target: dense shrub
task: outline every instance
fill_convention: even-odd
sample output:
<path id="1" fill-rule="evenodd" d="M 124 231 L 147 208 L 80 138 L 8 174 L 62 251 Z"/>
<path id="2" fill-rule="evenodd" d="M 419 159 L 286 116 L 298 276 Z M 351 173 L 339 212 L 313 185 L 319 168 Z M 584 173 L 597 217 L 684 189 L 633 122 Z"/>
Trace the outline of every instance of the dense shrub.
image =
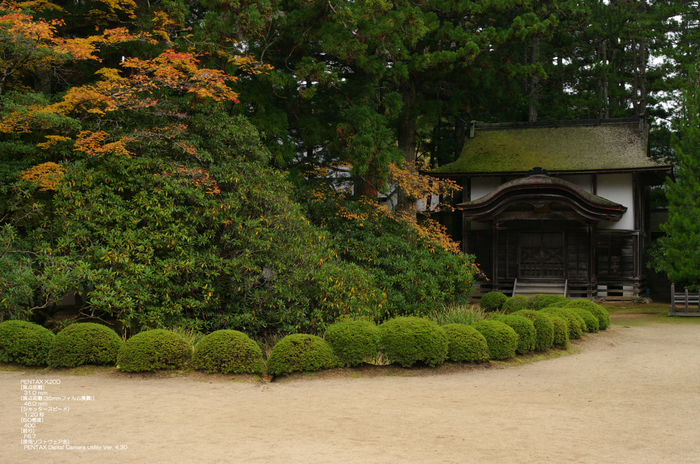
<path id="1" fill-rule="evenodd" d="M 564 307 L 576 307 L 585 309 L 592 313 L 598 320 L 600 330 L 607 330 L 611 323 L 610 316 L 609 312 L 602 306 L 592 301 L 583 299 L 579 299 L 577 300 L 571 301 Z"/>
<path id="2" fill-rule="evenodd" d="M 545 351 L 549 349 L 553 346 L 554 338 L 554 328 L 551 316 L 540 311 L 526 310 L 521 310 L 513 314 L 525 317 L 533 321 L 537 334 L 535 346 L 535 351 Z"/>
<path id="3" fill-rule="evenodd" d="M 537 310 L 552 306 L 562 306 L 566 305 L 570 300 L 564 296 L 560 295 L 540 294 L 529 296 L 526 309 Z"/>
<path id="4" fill-rule="evenodd" d="M 449 238 L 439 231 L 432 220 L 417 222 L 381 209 L 372 201 L 355 201 L 339 192 L 315 189 L 311 192 L 301 191 L 297 199 L 306 204 L 307 213 L 312 222 L 327 229 L 335 239 L 340 258 L 346 262 L 356 264 L 372 276 L 376 286 L 386 295 L 387 301 L 377 308 L 376 320 L 381 321 L 398 316 L 425 316 L 449 304 L 466 305 L 472 292 L 473 277 L 478 271 L 473 263 L 473 256 L 447 249 Z"/>
<path id="5" fill-rule="evenodd" d="M 192 347 L 181 335 L 162 329 L 157 329 L 139 333 L 126 341 L 119 353 L 117 363 L 117 369 L 124 371 L 131 372 L 150 371 L 162 369 L 179 369 L 185 367 L 192 355 Z"/>
<path id="6" fill-rule="evenodd" d="M 373 322 L 358 320 L 348 320 L 350 321 L 337 322 L 328 327 L 324 335 L 324 339 L 329 343 L 341 364 L 348 366 L 354 366 L 362 364 L 366 360 L 375 358 L 378 352 L 380 340 L 380 331 Z"/>
<path id="7" fill-rule="evenodd" d="M 553 346 L 566 348 L 569 344 L 569 338 L 568 333 L 569 333 L 567 320 L 564 317 L 552 314 L 550 314 L 550 318 L 553 324 L 554 331 L 553 332 Z"/>
<path id="8" fill-rule="evenodd" d="M 589 333 L 595 333 L 599 332 L 599 323 L 597 318 L 589 311 L 579 307 L 572 306 L 565 308 L 573 312 L 577 315 L 582 318 L 585 323 L 585 331 Z"/>
<path id="9" fill-rule="evenodd" d="M 116 319 L 132 331 L 182 326 L 208 332 L 233 326 L 251 335 L 323 331 L 325 323 L 344 313 L 361 313 L 366 308 L 386 307 L 386 300 L 374 277 L 361 268 L 339 259 L 334 237 L 325 230 L 310 224 L 299 205 L 291 199 L 293 188 L 286 175 L 270 166 L 270 154 L 263 146 L 256 129 L 242 116 L 231 116 L 214 105 L 193 105 L 159 88 L 169 111 L 136 115 L 140 110 L 111 113 L 116 119 L 108 140 L 122 140 L 121 130 L 133 135 L 136 122 L 139 134 L 155 134 L 173 127 L 167 113 L 174 111 L 181 117 L 182 127 L 164 137 L 130 137 L 127 143 L 130 157 L 109 150 L 94 157 L 78 149 L 61 162 L 66 174 L 60 188 L 50 193 L 50 202 L 16 231 L 0 227 L 0 244 L 10 239 L 9 249 L 26 250 L 9 260 L 0 258 L 0 263 L 19 267 L 10 274 L 0 265 L 0 290 L 13 287 L 11 314 L 20 314 L 36 294 L 47 300 L 59 299 L 72 288 L 91 288 L 82 297 L 104 319 Z M 12 200 L 19 211 L 41 201 L 30 191 Z M 183 158 L 183 146 L 191 156 Z M 0 178 L 5 167 L 0 161 Z"/>
<path id="10" fill-rule="evenodd" d="M 65 328 L 58 333 L 49 354 L 49 365 L 59 367 L 73 367 L 83 365 L 112 365 L 116 364 L 119 352 L 124 342 L 115 331 L 105 325 L 93 323 L 75 323 Z"/>
<path id="11" fill-rule="evenodd" d="M 479 302 L 480 307 L 485 311 L 489 312 L 501 310 L 504 304 L 508 299 L 506 295 L 500 292 L 491 291 L 483 295 Z"/>
<path id="12" fill-rule="evenodd" d="M 503 305 L 502 309 L 504 313 L 509 314 L 518 311 L 522 309 L 526 309 L 527 305 L 528 298 L 524 296 L 520 295 L 516 295 L 516 296 L 509 298 Z"/>
<path id="13" fill-rule="evenodd" d="M 473 327 L 465 324 L 449 324 L 442 327 L 448 339 L 448 359 L 453 362 L 482 362 L 489 360 L 489 351 L 487 342 L 483 335 Z"/>
<path id="14" fill-rule="evenodd" d="M 263 374 L 265 369 L 261 348 L 244 333 L 233 330 L 218 330 L 204 337 L 195 348 L 191 364 L 196 369 L 203 370 L 209 373 L 217 372 L 228 373 L 237 373 Z"/>
<path id="15" fill-rule="evenodd" d="M 548 314 L 552 314 L 566 319 L 567 321 L 569 339 L 580 339 L 585 331 L 585 323 L 582 318 L 571 311 L 567 309 L 555 307 L 547 307 L 540 311 Z"/>
<path id="16" fill-rule="evenodd" d="M 0 362 L 12 362 L 27 366 L 47 365 L 48 355 L 56 336 L 49 330 L 39 325 L 29 322 L 15 320 L 0 322 Z"/>
<path id="17" fill-rule="evenodd" d="M 494 320 L 485 320 L 472 326 L 483 335 L 487 342 L 489 350 L 490 359 L 497 360 L 503 360 L 512 358 L 515 356 L 518 345 L 518 334 L 510 327 L 502 322 Z"/>
<path id="18" fill-rule="evenodd" d="M 409 367 L 418 362 L 422 362 L 430 366 L 436 366 L 442 364 L 448 355 L 448 341 L 444 330 L 434 322 L 427 319 L 415 317 L 398 317 L 385 322 L 380 326 L 382 351 L 388 357 L 391 362 L 399 363 L 404 367 Z"/>
<path id="19" fill-rule="evenodd" d="M 294 372 L 312 372 L 324 369 L 330 369 L 338 366 L 339 362 L 330 345 L 323 339 L 317 336 L 305 334 L 292 334 L 285 337 L 274 346 L 267 363 L 267 374 L 272 375 L 282 375 Z"/>
<path id="20" fill-rule="evenodd" d="M 512 328 L 518 335 L 518 346 L 516 350 L 516 354 L 526 354 L 534 351 L 536 342 L 536 330 L 534 324 L 530 319 L 512 314 L 510 315 L 502 315 L 494 317 L 494 319 L 504 323 Z"/>

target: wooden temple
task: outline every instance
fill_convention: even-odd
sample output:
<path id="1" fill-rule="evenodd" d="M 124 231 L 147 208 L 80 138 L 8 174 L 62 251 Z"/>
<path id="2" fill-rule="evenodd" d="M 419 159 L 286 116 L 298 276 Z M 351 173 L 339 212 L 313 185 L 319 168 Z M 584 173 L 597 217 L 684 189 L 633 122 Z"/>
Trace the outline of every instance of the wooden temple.
<path id="1" fill-rule="evenodd" d="M 644 291 L 646 284 L 645 250 L 650 240 L 650 219 L 649 188 L 663 183 L 672 172 L 671 166 L 658 163 L 648 156 L 648 124 L 641 118 L 616 119 L 517 124 L 472 124 L 461 155 L 457 161 L 432 171 L 431 175 L 454 179 L 462 185 L 462 199 L 456 205 L 463 251 L 474 255 L 486 279 L 480 283 L 481 291 L 498 290 L 507 294 L 556 293 L 572 297 L 634 298 Z"/>

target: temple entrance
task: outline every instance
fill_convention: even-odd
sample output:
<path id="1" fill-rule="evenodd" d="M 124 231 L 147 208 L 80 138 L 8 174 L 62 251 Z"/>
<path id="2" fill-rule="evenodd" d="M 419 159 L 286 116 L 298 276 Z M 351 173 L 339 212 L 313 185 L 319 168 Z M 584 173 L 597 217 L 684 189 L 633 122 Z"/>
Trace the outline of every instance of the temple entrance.
<path id="1" fill-rule="evenodd" d="M 563 232 L 528 232 L 520 232 L 519 249 L 519 278 L 524 279 L 565 279 L 565 241 Z"/>

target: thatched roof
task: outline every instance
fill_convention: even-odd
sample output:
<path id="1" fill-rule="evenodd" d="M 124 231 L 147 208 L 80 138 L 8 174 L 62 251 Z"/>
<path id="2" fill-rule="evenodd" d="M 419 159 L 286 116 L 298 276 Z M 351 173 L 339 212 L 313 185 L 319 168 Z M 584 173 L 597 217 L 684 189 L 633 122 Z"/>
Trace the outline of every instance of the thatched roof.
<path id="1" fill-rule="evenodd" d="M 591 121 L 570 121 L 535 124 L 476 124 L 473 131 L 473 137 L 466 140 L 460 159 L 437 169 L 430 174 L 524 173 L 535 167 L 542 167 L 552 173 L 627 170 L 650 170 L 655 168 L 668 169 L 648 157 L 648 125 L 635 118 Z"/>

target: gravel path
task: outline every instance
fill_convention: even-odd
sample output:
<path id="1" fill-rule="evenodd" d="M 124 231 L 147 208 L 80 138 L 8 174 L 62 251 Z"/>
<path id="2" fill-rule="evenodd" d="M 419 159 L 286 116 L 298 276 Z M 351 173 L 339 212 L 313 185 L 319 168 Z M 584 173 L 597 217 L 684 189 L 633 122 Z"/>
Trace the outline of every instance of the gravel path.
<path id="1" fill-rule="evenodd" d="M 5 463 L 484 463 L 699 463 L 700 455 L 700 325 L 655 324 L 630 327 L 613 326 L 608 332 L 587 336 L 574 355 L 512 367 L 469 370 L 439 375 L 321 378 L 304 378 L 264 384 L 203 376 L 159 378 L 101 373 L 87 376 L 0 371 L 0 462 Z M 48 411 L 27 438 L 22 433 L 22 386 L 33 380 L 56 380 L 61 384 L 42 384 L 48 396 L 69 398 L 44 402 L 50 407 L 70 410 Z M 47 449 L 25 449 L 21 439 L 42 439 Z M 47 447 L 60 445 L 60 440 L 69 440 L 62 450 Z M 92 401 L 71 400 L 83 396 L 95 396 Z"/>

